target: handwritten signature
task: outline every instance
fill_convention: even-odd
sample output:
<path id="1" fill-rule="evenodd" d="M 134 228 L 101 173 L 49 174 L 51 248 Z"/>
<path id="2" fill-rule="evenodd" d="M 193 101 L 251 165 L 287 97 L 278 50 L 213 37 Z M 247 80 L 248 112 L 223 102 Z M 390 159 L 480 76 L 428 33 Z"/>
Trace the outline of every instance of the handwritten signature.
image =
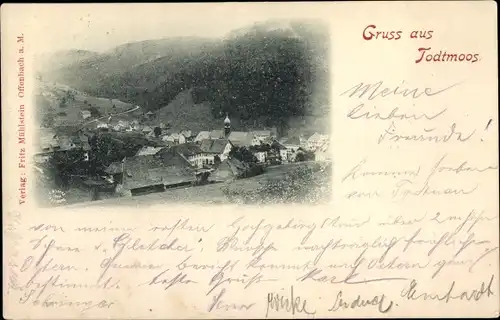
<path id="1" fill-rule="evenodd" d="M 269 315 L 269 311 L 279 312 L 283 310 L 290 313 L 294 315 L 298 313 L 302 313 L 308 315 L 312 315 L 316 314 L 316 310 L 308 307 L 308 301 L 300 296 L 295 294 L 293 285 L 292 287 L 291 285 L 289 295 L 284 295 L 277 293 L 268 293 L 267 298 L 266 319 Z"/>
<path id="2" fill-rule="evenodd" d="M 419 285 L 417 281 L 413 279 L 410 283 L 408 287 L 402 290 L 400 296 L 409 300 L 434 300 L 443 301 L 447 303 L 451 300 L 457 300 L 478 301 L 484 297 L 489 297 L 495 295 L 492 289 L 494 276 L 492 274 L 488 282 L 483 281 L 478 288 L 470 289 L 455 293 L 456 280 L 452 282 L 446 291 L 439 293 L 431 293 L 423 291 L 419 291 L 417 289 Z"/>
<path id="3" fill-rule="evenodd" d="M 394 305 L 394 301 L 390 301 L 385 305 L 384 305 L 386 297 L 385 294 L 378 295 L 368 298 L 363 298 L 358 294 L 356 298 L 351 301 L 347 301 L 343 299 L 343 291 L 339 291 L 334 302 L 332 306 L 328 311 L 332 312 L 341 309 L 353 309 L 373 306 L 377 306 L 379 313 L 387 313 L 391 310 Z"/>

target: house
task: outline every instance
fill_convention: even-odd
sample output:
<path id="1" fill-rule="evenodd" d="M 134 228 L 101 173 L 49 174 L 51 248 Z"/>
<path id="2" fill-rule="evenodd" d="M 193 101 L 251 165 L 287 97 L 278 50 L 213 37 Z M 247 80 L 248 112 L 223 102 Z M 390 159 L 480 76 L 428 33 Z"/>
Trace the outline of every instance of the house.
<path id="1" fill-rule="evenodd" d="M 192 131 L 190 130 L 183 130 L 179 133 L 182 135 L 187 139 L 191 138 L 192 136 Z"/>
<path id="2" fill-rule="evenodd" d="M 199 132 L 194 141 L 197 142 L 201 142 L 201 141 L 206 139 L 210 139 L 210 132 L 208 131 L 203 131 Z"/>
<path id="3" fill-rule="evenodd" d="M 260 130 L 258 131 L 252 131 L 253 138 L 252 145 L 258 145 L 264 143 L 265 143 L 266 140 L 272 137 L 272 131 L 270 130 Z"/>
<path id="4" fill-rule="evenodd" d="M 258 162 L 260 163 L 264 163 L 266 160 L 266 158 L 267 152 L 263 151 L 256 151 L 258 152 L 254 152 L 255 157 L 256 157 Z"/>
<path id="5" fill-rule="evenodd" d="M 164 147 L 156 147 L 146 146 L 138 150 L 138 151 L 135 156 L 142 156 L 149 155 L 153 155 L 159 152 Z"/>
<path id="6" fill-rule="evenodd" d="M 227 115 L 224 121 L 224 126 L 222 130 L 203 131 L 199 133 L 194 142 L 201 142 L 208 139 L 214 140 L 225 139 L 230 141 L 233 146 L 240 147 L 244 146 L 248 147 L 252 146 L 253 134 L 249 132 L 231 131 L 231 122 Z"/>
<path id="7" fill-rule="evenodd" d="M 312 136 L 307 139 L 306 149 L 309 150 L 314 151 L 318 149 L 321 146 L 329 139 L 328 136 L 329 135 L 323 135 L 316 132 Z"/>
<path id="8" fill-rule="evenodd" d="M 85 119 L 90 118 L 91 116 L 91 112 L 87 110 L 82 110 L 84 111 L 81 111 L 82 118 Z"/>
<path id="9" fill-rule="evenodd" d="M 118 162 L 114 162 L 109 165 L 104 171 L 106 173 L 112 176 L 115 177 L 122 174 L 124 169 L 124 166 L 126 159 L 122 160 L 124 161 Z M 121 176 L 117 181 L 121 182 Z M 112 179 L 115 180 L 114 178 Z"/>
<path id="10" fill-rule="evenodd" d="M 266 144 L 271 145 L 276 141 L 278 141 L 274 138 L 276 137 L 269 137 L 265 138 L 261 140 L 261 144 Z"/>
<path id="11" fill-rule="evenodd" d="M 281 162 L 287 162 L 287 148 L 282 144 L 276 140 L 275 140 L 270 143 L 271 149 L 268 153 L 266 157 L 267 159 L 265 160 L 268 160 L 274 157 L 278 156 L 281 160 Z"/>
<path id="12" fill-rule="evenodd" d="M 107 129 L 109 128 L 108 124 L 100 121 L 98 121 L 97 124 L 97 128 L 100 129 Z"/>
<path id="13" fill-rule="evenodd" d="M 142 128 L 142 132 L 145 134 L 147 134 L 153 132 L 153 129 L 149 126 L 145 126 Z"/>
<path id="14" fill-rule="evenodd" d="M 53 150 L 54 148 L 59 146 L 56 133 L 53 129 L 49 128 L 41 128 L 36 136 L 38 139 L 38 143 L 39 147 L 42 152 L 49 152 Z"/>
<path id="15" fill-rule="evenodd" d="M 330 144 L 329 142 L 325 142 L 322 146 L 317 149 L 315 153 L 315 161 L 328 161 L 332 160 L 332 158 Z"/>
<path id="16" fill-rule="evenodd" d="M 145 115 L 146 118 L 150 119 L 154 117 L 154 113 L 152 111 L 148 111 Z"/>
<path id="17" fill-rule="evenodd" d="M 166 135 L 162 137 L 162 141 L 166 142 L 170 142 L 174 144 L 175 142 L 174 137 L 171 135 Z"/>
<path id="18" fill-rule="evenodd" d="M 60 151 L 66 151 L 71 150 L 76 148 L 76 145 L 73 137 L 62 135 L 61 136 L 57 136 L 58 146 L 60 147 L 59 150 Z"/>
<path id="19" fill-rule="evenodd" d="M 176 144 L 185 144 L 186 142 L 186 138 L 181 134 L 176 133 L 172 133 L 172 134 L 164 136 L 161 141 L 172 142 Z"/>
<path id="20" fill-rule="evenodd" d="M 41 164 L 46 163 L 50 160 L 51 156 L 51 153 L 38 153 L 33 156 L 34 162 L 37 164 Z"/>
<path id="21" fill-rule="evenodd" d="M 227 158 L 219 164 L 215 170 L 209 175 L 209 180 L 216 181 L 227 181 L 231 180 L 236 179 L 243 176 L 246 171 L 248 170 L 248 166 L 241 162 L 235 158 Z"/>
<path id="22" fill-rule="evenodd" d="M 119 120 L 117 124 L 119 126 L 124 129 L 129 127 L 130 126 L 130 122 L 125 120 Z"/>
<path id="23" fill-rule="evenodd" d="M 172 136 L 174 140 L 174 143 L 181 144 L 182 144 L 186 143 L 186 139 L 184 135 L 177 133 L 173 133 Z"/>
<path id="24" fill-rule="evenodd" d="M 192 143 L 189 143 L 185 144 L 175 145 L 170 148 L 172 151 L 177 153 L 181 155 L 191 163 L 191 165 L 196 166 L 196 160 L 199 156 L 197 155 L 201 154 L 201 152 L 200 145 Z"/>
<path id="25" fill-rule="evenodd" d="M 256 157 L 258 163 L 265 163 L 267 159 L 269 153 L 272 151 L 270 145 L 264 144 L 258 144 L 260 145 L 251 146 L 248 148 L 251 153 Z"/>
<path id="26" fill-rule="evenodd" d="M 288 162 L 288 152 L 286 148 L 282 149 L 280 149 L 279 152 L 282 162 Z"/>
<path id="27" fill-rule="evenodd" d="M 232 147 L 231 143 L 225 139 L 206 139 L 201 142 L 200 148 L 200 152 L 195 155 L 191 159 L 192 163 L 196 165 L 199 169 L 205 165 L 214 165 L 216 162 L 216 156 L 218 156 L 220 161 L 223 161 L 227 158 Z"/>
<path id="28" fill-rule="evenodd" d="M 282 156 L 282 160 L 286 159 L 287 162 L 294 162 L 297 152 L 301 146 L 299 137 L 290 137 L 292 138 L 283 139 L 279 142 L 286 148 L 286 155 L 284 155 L 284 151 L 280 151 L 280 155 Z"/>
<path id="29" fill-rule="evenodd" d="M 88 137 L 87 135 L 83 133 L 79 133 L 77 137 L 73 140 L 78 149 L 79 148 L 80 148 L 86 151 L 90 150 L 90 146 Z"/>
<path id="30" fill-rule="evenodd" d="M 299 145 L 304 148 L 307 149 L 308 149 L 308 140 L 311 135 L 308 135 L 300 134 L 298 140 L 299 138 Z"/>
<path id="31" fill-rule="evenodd" d="M 153 154 L 141 156 L 136 156 L 125 159 L 121 162 L 112 163 L 105 171 L 109 174 L 115 176 L 114 180 L 118 181 L 122 188 L 130 191 L 132 195 L 135 195 L 147 192 L 164 190 L 165 188 L 188 185 L 196 181 L 195 170 L 193 166 L 188 162 L 186 158 L 176 152 L 165 148 Z"/>

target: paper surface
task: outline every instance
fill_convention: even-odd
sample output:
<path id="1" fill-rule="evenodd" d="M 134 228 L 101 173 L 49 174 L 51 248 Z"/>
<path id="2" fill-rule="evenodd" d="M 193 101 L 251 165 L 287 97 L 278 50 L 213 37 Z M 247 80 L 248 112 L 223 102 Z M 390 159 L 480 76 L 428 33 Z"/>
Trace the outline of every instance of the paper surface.
<path id="1" fill-rule="evenodd" d="M 500 309 L 498 203 L 498 79 L 495 2 L 439 2 L 259 4 L 162 4 L 2 5 L 2 157 L 3 169 L 4 317 L 40 319 L 115 318 L 253 318 L 472 317 L 498 317 Z M 301 18 L 321 21 L 328 25 L 330 42 L 331 130 L 330 152 L 333 158 L 332 203 L 317 205 L 239 205 L 198 203 L 194 198 L 181 203 L 154 195 L 96 201 L 41 209 L 34 200 L 36 190 L 30 157 L 34 156 L 34 67 L 32 58 L 36 52 L 74 48 L 105 50 L 124 43 L 164 37 L 160 29 L 205 30 L 207 36 L 221 36 L 228 30 L 273 18 Z"/>

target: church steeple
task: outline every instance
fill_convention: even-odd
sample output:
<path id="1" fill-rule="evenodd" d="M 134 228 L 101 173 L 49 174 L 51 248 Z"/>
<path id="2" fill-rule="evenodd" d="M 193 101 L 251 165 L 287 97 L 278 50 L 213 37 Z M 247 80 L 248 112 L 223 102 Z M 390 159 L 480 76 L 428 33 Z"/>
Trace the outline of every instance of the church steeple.
<path id="1" fill-rule="evenodd" d="M 231 122 L 228 116 L 228 113 L 226 113 L 226 117 L 224 121 L 224 134 L 226 138 L 228 137 L 231 131 Z"/>

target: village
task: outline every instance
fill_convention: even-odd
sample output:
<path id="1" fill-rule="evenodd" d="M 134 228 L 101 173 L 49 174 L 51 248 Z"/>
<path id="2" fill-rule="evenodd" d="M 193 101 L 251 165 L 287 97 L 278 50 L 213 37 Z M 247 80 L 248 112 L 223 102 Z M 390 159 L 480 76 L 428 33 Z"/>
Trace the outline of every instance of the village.
<path id="1" fill-rule="evenodd" d="M 232 129 L 229 113 L 217 123 L 211 131 L 198 131 L 194 128 L 184 129 L 177 132 L 171 129 L 169 123 L 160 118 L 152 111 L 144 111 L 137 105 L 129 110 L 97 116 L 88 110 L 80 110 L 79 115 L 82 126 L 74 126 L 63 132 L 42 124 L 37 135 L 39 148 L 34 156 L 35 168 L 50 191 L 45 200 L 52 205 L 89 201 L 110 198 L 139 195 L 176 188 L 194 187 L 199 185 L 222 182 L 265 174 L 266 168 L 306 161 L 330 161 L 330 139 L 328 135 L 317 132 L 309 136 L 278 137 L 276 127 L 263 130 L 237 131 Z"/>

